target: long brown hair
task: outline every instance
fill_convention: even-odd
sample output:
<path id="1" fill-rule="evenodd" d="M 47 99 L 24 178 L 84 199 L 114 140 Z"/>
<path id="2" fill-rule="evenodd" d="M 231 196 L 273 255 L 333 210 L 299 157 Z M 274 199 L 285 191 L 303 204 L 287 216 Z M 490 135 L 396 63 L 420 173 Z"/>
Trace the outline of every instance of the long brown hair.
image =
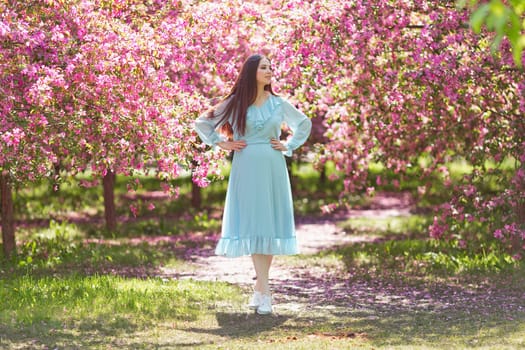
<path id="1" fill-rule="evenodd" d="M 245 135 L 246 125 L 246 115 L 248 107 L 255 102 L 257 95 L 257 87 L 256 76 L 258 67 L 261 60 L 268 57 L 258 54 L 254 54 L 247 58 L 244 63 L 234 85 L 229 94 L 225 97 L 224 101 L 228 100 L 227 104 L 220 114 L 220 118 L 216 125 L 217 126 L 221 125 L 220 130 L 229 137 L 232 137 L 234 130 L 241 135 Z M 272 95 L 276 94 L 272 91 L 271 83 L 264 87 L 264 91 L 269 91 Z M 210 111 L 209 117 L 214 118 L 216 111 L 216 107 Z M 232 126 L 228 120 L 232 116 Z"/>

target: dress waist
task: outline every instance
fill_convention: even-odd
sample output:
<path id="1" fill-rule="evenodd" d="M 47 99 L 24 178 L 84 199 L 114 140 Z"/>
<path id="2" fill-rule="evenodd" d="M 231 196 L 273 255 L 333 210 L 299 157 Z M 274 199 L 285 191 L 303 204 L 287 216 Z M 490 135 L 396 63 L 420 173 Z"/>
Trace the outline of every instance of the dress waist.
<path id="1" fill-rule="evenodd" d="M 260 141 L 246 141 L 246 145 L 248 146 L 253 145 L 259 145 L 263 144 L 268 145 L 270 144 L 270 141 L 268 140 L 262 140 Z"/>

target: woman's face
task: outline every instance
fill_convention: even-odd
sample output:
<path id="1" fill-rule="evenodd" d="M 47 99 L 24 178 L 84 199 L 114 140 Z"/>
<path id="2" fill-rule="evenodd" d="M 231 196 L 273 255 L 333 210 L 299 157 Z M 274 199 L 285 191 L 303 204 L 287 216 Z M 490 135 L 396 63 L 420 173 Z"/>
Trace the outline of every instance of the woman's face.
<path id="1" fill-rule="evenodd" d="M 256 76 L 257 83 L 260 84 L 267 85 L 271 83 L 272 73 L 270 61 L 266 58 L 262 58 L 259 62 L 259 63 Z"/>

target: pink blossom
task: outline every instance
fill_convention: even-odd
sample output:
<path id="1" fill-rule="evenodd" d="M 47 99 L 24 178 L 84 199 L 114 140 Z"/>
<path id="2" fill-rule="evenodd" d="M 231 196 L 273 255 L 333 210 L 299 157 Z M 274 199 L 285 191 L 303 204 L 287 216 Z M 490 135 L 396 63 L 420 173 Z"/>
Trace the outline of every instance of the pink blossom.
<path id="1" fill-rule="evenodd" d="M 12 147 L 17 148 L 21 141 L 25 136 L 25 135 L 24 131 L 19 128 L 14 128 L 13 130 L 5 132 L 2 136 L 2 140 L 8 147 Z"/>
<path id="2" fill-rule="evenodd" d="M 445 224 L 441 223 L 437 217 L 435 215 L 433 222 L 433 223 L 429 228 L 429 232 L 431 237 L 437 239 L 441 238 L 448 228 L 449 227 Z"/>
<path id="3" fill-rule="evenodd" d="M 337 205 L 333 203 L 331 204 L 321 206 L 321 209 L 322 213 L 326 214 L 330 214 L 331 213 L 336 209 Z"/>
<path id="4" fill-rule="evenodd" d="M 137 217 L 138 213 L 138 209 L 137 206 L 136 206 L 132 204 L 129 207 L 134 217 Z"/>

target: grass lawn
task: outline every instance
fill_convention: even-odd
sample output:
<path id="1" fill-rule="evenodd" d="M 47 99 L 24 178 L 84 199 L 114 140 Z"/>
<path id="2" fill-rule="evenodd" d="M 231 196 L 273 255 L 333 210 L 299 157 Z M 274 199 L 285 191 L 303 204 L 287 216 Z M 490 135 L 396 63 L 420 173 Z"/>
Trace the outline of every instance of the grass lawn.
<path id="1" fill-rule="evenodd" d="M 47 246 L 42 240 L 31 264 L 21 258 L 18 265 L 4 261 L 1 267 L 2 283 L 0 290 L 0 347 L 7 349 L 105 349 L 118 348 L 133 349 L 184 348 L 207 349 L 450 349 L 518 349 L 525 346 L 525 268 L 518 266 L 504 268 L 478 260 L 456 263 L 439 260 L 431 251 L 444 248 L 426 241 L 420 235 L 426 217 L 415 216 L 371 220 L 358 217 L 338 224 L 342 229 L 375 237 L 376 241 L 349 244 L 315 254 L 282 258 L 282 262 L 297 278 L 277 287 L 275 315 L 259 316 L 245 307 L 250 287 L 219 282 L 205 282 L 182 278 L 195 268 L 185 257 L 185 250 L 212 246 L 206 239 L 139 242 L 124 238 L 81 244 L 78 230 L 73 225 L 57 224 L 46 232 L 46 239 L 54 243 Z M 181 276 L 162 276 L 162 266 L 169 266 Z"/>
<path id="2" fill-rule="evenodd" d="M 273 316 L 260 316 L 245 309 L 247 290 L 240 287 L 217 282 L 200 282 L 189 280 L 170 280 L 159 278 L 137 279 L 106 275 L 45 277 L 14 276 L 4 279 L 1 291 L 0 346 L 6 349 L 67 349 L 80 348 L 99 349 L 120 348 L 147 349 L 160 348 L 245 349 L 255 348 L 268 349 L 344 349 L 348 348 L 383 349 L 519 349 L 525 347 L 525 315 L 523 297 L 525 283 L 522 274 L 510 278 L 495 277 L 497 282 L 510 283 L 504 287 L 491 285 L 488 290 L 480 290 L 485 284 L 474 285 L 473 279 L 465 283 L 450 280 L 442 281 L 390 280 L 386 278 L 368 281 L 354 275 L 347 280 L 346 296 L 343 292 L 336 299 L 324 302 L 315 294 L 309 304 L 308 297 L 294 296 L 295 304 L 305 304 L 295 310 L 289 300 L 277 305 Z M 323 264 L 326 258 L 315 258 L 315 265 Z M 313 258 L 304 258 L 301 263 L 308 265 Z M 330 286 L 332 275 L 325 283 Z"/>
<path id="3" fill-rule="evenodd" d="M 225 190 L 224 183 L 217 183 L 203 194 L 204 210 L 189 209 L 191 188 L 182 182 L 179 199 L 151 198 L 156 208 L 133 221 L 127 208 L 130 199 L 123 190 L 126 181 L 121 181 L 117 193 L 120 221 L 118 232 L 107 233 L 93 217 L 100 216 L 102 205 L 99 189 L 80 190 L 74 185 L 62 185 L 62 196 L 50 196 L 44 185 L 19 192 L 16 201 L 19 216 L 29 222 L 76 213 L 90 220 L 74 222 L 51 221 L 45 225 L 20 225 L 17 234 L 19 254 L 10 260 L 0 259 L 0 349 L 7 349 L 407 349 L 525 349 L 525 265 L 494 249 L 463 249 L 448 242 L 429 240 L 426 228 L 431 219 L 426 214 L 383 218 L 355 217 L 333 223 L 346 235 L 363 239 L 325 249 L 318 253 L 281 258 L 276 273 L 287 272 L 291 277 L 281 278 L 274 288 L 275 314 L 261 317 L 246 308 L 250 286 L 192 279 L 197 267 L 191 257 L 210 253 L 215 244 L 220 226 L 220 212 Z M 295 184 L 297 213 L 312 220 L 326 220 L 315 210 L 337 196 L 340 187 L 321 184 L 310 169 L 295 169 L 300 178 Z M 158 185 L 143 178 L 143 195 Z M 366 205 L 367 199 L 355 197 L 352 202 Z"/>

